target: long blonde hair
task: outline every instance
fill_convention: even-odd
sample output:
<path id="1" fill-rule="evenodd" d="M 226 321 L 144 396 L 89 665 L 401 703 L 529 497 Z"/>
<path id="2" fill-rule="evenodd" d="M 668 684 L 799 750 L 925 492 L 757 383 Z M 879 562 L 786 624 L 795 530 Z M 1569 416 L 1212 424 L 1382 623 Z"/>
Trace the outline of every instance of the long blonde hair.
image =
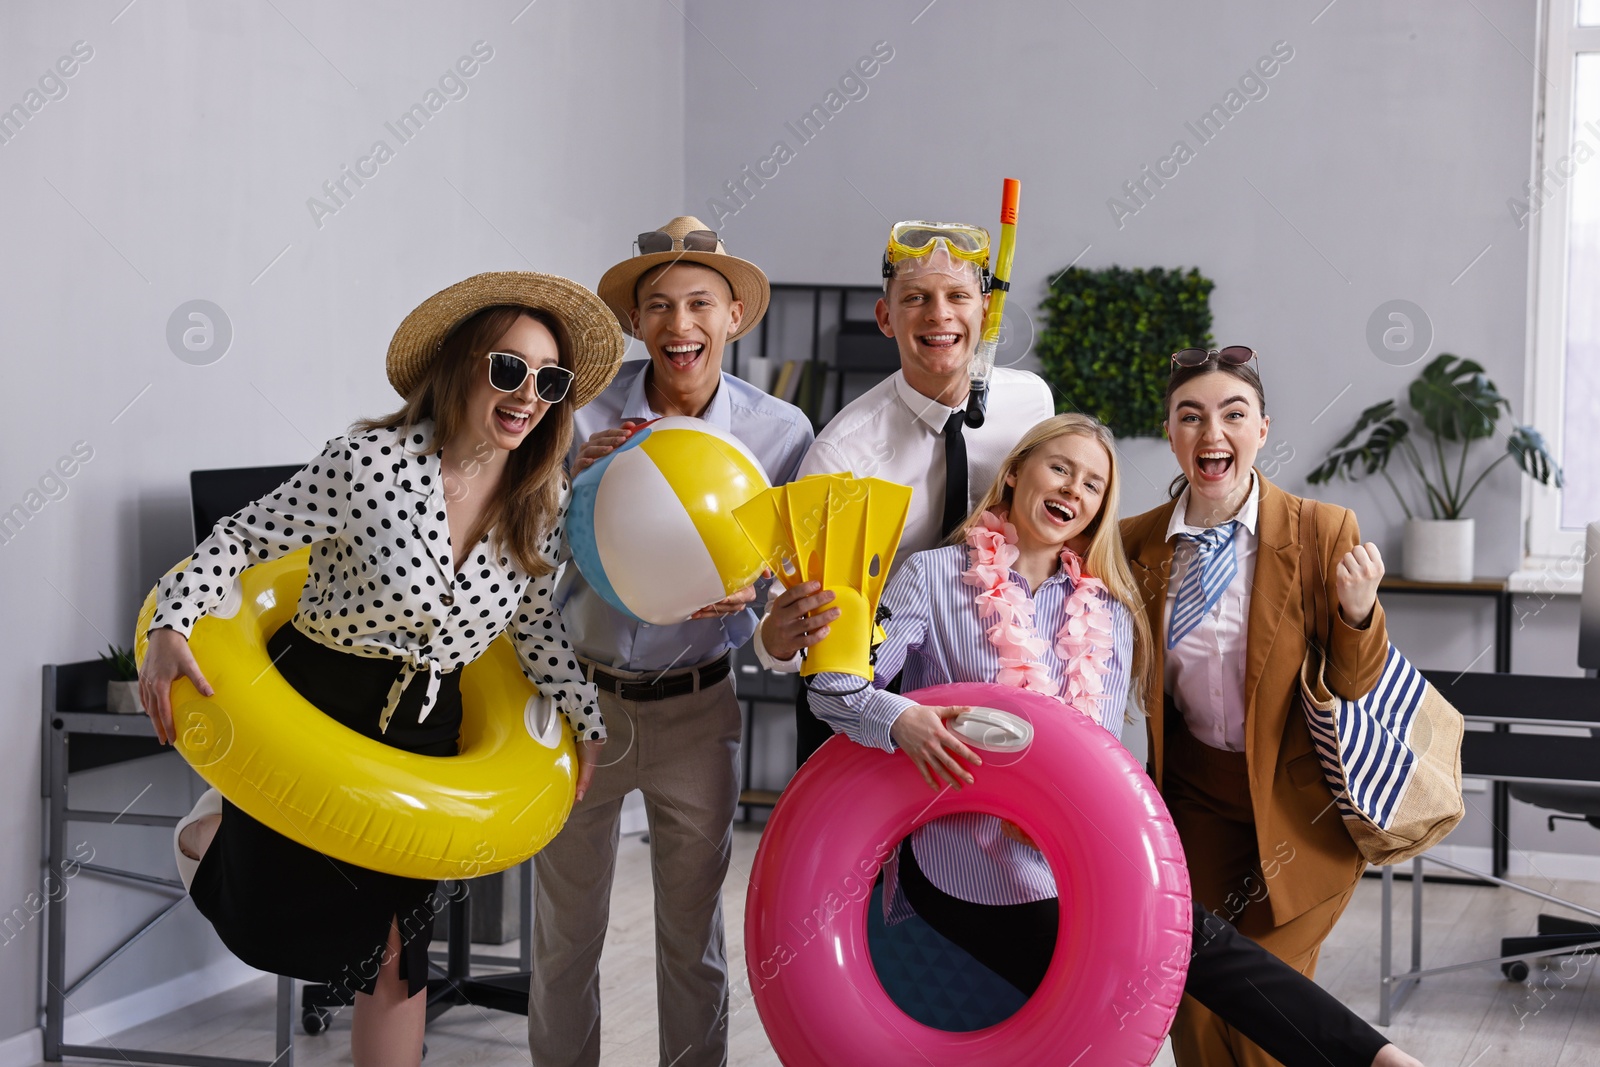
<path id="1" fill-rule="evenodd" d="M 494 495 L 465 543 L 473 544 L 492 531 L 494 545 L 531 577 L 542 577 L 555 569 L 539 555 L 539 545 L 556 521 L 564 465 L 573 435 L 574 402 L 570 393 L 566 399 L 550 406 L 522 443 L 510 453 Z M 358 433 L 395 426 L 411 426 L 427 418 L 434 421 L 434 438 L 429 452 L 439 452 L 457 435 L 468 416 L 467 401 L 473 374 L 484 374 L 482 358 L 520 317 L 526 315 L 546 327 L 557 340 L 559 366 L 574 370 L 572 344 L 560 319 L 545 310 L 505 305 L 482 309 L 459 323 L 443 341 L 425 376 L 402 408 L 386 415 L 358 421 L 351 430 Z"/>
<path id="2" fill-rule="evenodd" d="M 1092 540 L 1083 562 L 1086 573 L 1101 580 L 1113 598 L 1128 610 L 1133 628 L 1133 662 L 1129 673 L 1130 687 L 1126 705 L 1128 719 L 1134 707 L 1141 706 L 1147 673 L 1153 660 L 1148 622 L 1127 561 L 1119 526 L 1120 477 L 1115 438 L 1107 427 L 1089 415 L 1068 412 L 1048 418 L 1031 428 L 1008 454 L 990 488 L 974 510 L 949 537 L 947 544 L 964 544 L 968 533 L 987 511 L 1006 512 L 1011 507 L 1013 490 L 1006 480 L 1014 476 L 1040 446 L 1062 435 L 1088 437 L 1103 446 L 1110 461 L 1110 473 L 1100 510 L 1084 531 Z"/>

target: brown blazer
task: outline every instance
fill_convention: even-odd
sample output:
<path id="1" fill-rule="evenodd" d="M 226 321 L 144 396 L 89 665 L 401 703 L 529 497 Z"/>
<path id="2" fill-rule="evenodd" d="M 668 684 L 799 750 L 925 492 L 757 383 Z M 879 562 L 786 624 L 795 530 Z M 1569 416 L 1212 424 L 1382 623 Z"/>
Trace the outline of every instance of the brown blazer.
<path id="1" fill-rule="evenodd" d="M 1362 869 L 1362 861 L 1339 816 L 1321 771 L 1299 699 L 1299 675 L 1307 648 L 1308 627 L 1301 594 L 1300 509 L 1316 506 L 1316 534 L 1330 609 L 1327 679 L 1330 689 L 1350 700 L 1368 693 L 1380 678 L 1388 646 L 1383 608 L 1379 603 L 1364 630 L 1351 627 L 1338 614 L 1333 572 L 1341 558 L 1360 541 L 1356 517 L 1349 509 L 1296 497 L 1276 488 L 1260 473 L 1258 525 L 1259 545 L 1247 625 L 1246 702 L 1246 755 L 1260 856 L 1280 855 L 1283 842 L 1294 848 L 1293 859 L 1279 867 L 1269 895 L 1275 924 L 1280 926 L 1351 885 Z M 1153 636 L 1152 673 L 1145 686 L 1152 776 L 1161 787 L 1169 717 L 1178 714 L 1164 694 L 1164 609 L 1174 547 L 1165 537 L 1176 500 L 1121 522 L 1121 534 Z"/>

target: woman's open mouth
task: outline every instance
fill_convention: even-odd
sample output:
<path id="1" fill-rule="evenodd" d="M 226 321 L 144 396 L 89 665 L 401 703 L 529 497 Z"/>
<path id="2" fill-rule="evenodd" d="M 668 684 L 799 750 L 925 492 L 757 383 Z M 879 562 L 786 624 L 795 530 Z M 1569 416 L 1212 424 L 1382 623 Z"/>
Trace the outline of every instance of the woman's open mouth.
<path id="1" fill-rule="evenodd" d="M 531 413 L 497 406 L 494 410 L 496 422 L 506 433 L 514 435 L 522 433 L 530 425 Z"/>
<path id="2" fill-rule="evenodd" d="M 1196 460 L 1198 472 L 1205 478 L 1213 481 L 1220 480 L 1226 477 L 1230 471 L 1234 461 L 1233 454 L 1220 450 L 1204 450 L 1199 453 Z"/>
<path id="3" fill-rule="evenodd" d="M 1057 526 L 1068 526 L 1076 517 L 1076 511 L 1068 505 L 1058 501 L 1046 500 L 1043 505 L 1043 509 L 1048 521 Z"/>

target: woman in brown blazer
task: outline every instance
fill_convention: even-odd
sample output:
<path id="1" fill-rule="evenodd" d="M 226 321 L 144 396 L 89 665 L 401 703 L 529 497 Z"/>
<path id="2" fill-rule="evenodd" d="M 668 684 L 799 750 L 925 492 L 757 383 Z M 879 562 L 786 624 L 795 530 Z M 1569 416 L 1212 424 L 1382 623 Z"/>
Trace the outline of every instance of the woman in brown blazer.
<path id="1" fill-rule="evenodd" d="M 1328 685 L 1343 698 L 1361 697 L 1378 682 L 1388 649 L 1384 613 L 1375 596 L 1384 568 L 1376 546 L 1361 543 L 1355 515 L 1348 509 L 1295 497 L 1274 486 L 1253 465 L 1270 426 L 1253 350 L 1237 346 L 1217 351 L 1191 349 L 1175 354 L 1166 394 L 1166 433 L 1183 473 L 1173 484 L 1171 502 L 1121 523 L 1123 538 L 1154 640 L 1154 662 L 1146 689 L 1151 769 L 1184 843 L 1195 899 L 1309 977 L 1313 974 L 1320 946 L 1347 904 L 1364 866 L 1325 784 L 1299 699 L 1298 677 L 1314 626 L 1303 610 L 1302 583 L 1322 581 L 1333 610 L 1321 627 L 1328 635 Z M 1178 1067 L 1265 1067 L 1278 1062 L 1186 996 L 1171 1035 Z M 1315 508 L 1316 574 L 1301 574 L 1300 531 L 1303 508 Z"/>

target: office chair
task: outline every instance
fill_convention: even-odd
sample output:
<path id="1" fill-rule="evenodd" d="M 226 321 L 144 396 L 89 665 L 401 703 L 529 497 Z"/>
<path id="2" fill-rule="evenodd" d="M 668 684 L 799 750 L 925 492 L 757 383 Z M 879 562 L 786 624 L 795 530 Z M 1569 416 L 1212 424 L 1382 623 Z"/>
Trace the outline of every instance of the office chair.
<path id="1" fill-rule="evenodd" d="M 1549 815 L 1548 826 L 1552 832 L 1558 820 L 1585 821 L 1600 830 L 1600 790 L 1573 786 L 1512 783 L 1508 792 L 1513 799 L 1558 813 Z M 1600 925 L 1542 913 L 1537 918 L 1537 935 L 1502 938 L 1500 954 L 1505 956 L 1550 949 L 1550 959 L 1566 955 L 1561 949 L 1593 943 L 1600 938 Z M 1502 971 L 1511 981 L 1524 981 L 1530 973 L 1529 961 L 1513 960 L 1502 964 Z"/>
<path id="2" fill-rule="evenodd" d="M 1578 663 L 1588 677 L 1595 677 L 1600 664 L 1600 521 L 1586 527 L 1583 585 L 1580 612 Z M 1600 830 L 1600 788 L 1554 784 L 1514 783 L 1508 787 L 1511 798 L 1557 813 L 1548 816 L 1547 824 L 1552 833 L 1558 820 L 1585 821 Z M 1566 955 L 1559 950 L 1592 942 L 1600 937 L 1600 925 L 1541 913 L 1537 920 L 1537 935 L 1502 938 L 1501 956 L 1551 949 L 1550 958 Z M 1524 981 L 1530 973 L 1528 961 L 1516 960 L 1502 964 L 1502 971 L 1511 981 Z"/>

